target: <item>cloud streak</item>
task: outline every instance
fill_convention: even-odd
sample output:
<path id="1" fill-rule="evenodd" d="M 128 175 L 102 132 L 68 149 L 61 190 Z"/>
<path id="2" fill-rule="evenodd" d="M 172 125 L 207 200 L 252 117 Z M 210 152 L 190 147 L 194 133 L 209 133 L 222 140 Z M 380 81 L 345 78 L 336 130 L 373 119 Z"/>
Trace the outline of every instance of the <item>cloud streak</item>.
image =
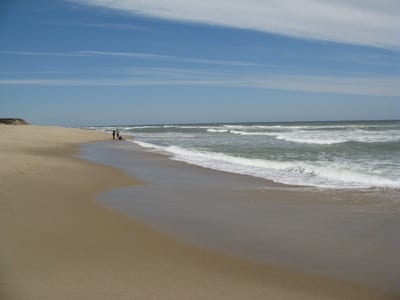
<path id="1" fill-rule="evenodd" d="M 144 68 L 142 69 L 136 69 L 136 74 L 121 78 L 69 78 L 53 79 L 49 78 L 33 79 L 0 79 L 0 85 L 31 86 L 205 86 L 240 87 L 282 90 L 325 93 L 396 97 L 400 97 L 400 78 L 395 77 L 383 78 L 361 77 L 341 77 L 300 75 L 292 74 L 237 74 L 222 72 L 198 71 L 169 68 Z"/>
<path id="2" fill-rule="evenodd" d="M 134 52 L 103 51 L 84 50 L 86 51 L 66 52 L 44 52 L 22 51 L 0 51 L 0 54 L 7 55 L 35 56 L 78 57 L 85 57 L 104 56 L 124 58 L 158 60 L 173 61 L 177 62 L 186 63 L 198 64 L 213 65 L 228 66 L 239 67 L 268 67 L 268 65 L 245 61 L 233 60 L 220 60 L 210 59 L 183 57 L 150 53 Z"/>
<path id="3" fill-rule="evenodd" d="M 200 1 L 188 0 L 86 0 L 68 0 L 84 4 L 118 10 L 140 15 L 183 22 L 190 22 L 261 31 L 305 39 L 312 39 L 371 46 L 400 50 L 400 2 L 396 0 L 381 0 L 377 1 L 367 0 L 270 0 L 266 1 L 254 0 L 204 0 Z"/>
<path id="4" fill-rule="evenodd" d="M 121 29 L 126 30 L 146 31 L 150 30 L 146 27 L 142 26 L 133 24 L 121 23 L 112 23 L 102 22 L 104 23 L 96 22 L 64 22 L 54 21 L 50 22 L 42 21 L 37 21 L 37 23 L 44 24 L 52 25 L 73 26 L 93 27 L 94 28 L 112 29 L 119 30 Z"/>
<path id="5" fill-rule="evenodd" d="M 78 57 L 87 56 L 85 53 L 81 52 L 43 52 L 25 51 L 0 51 L 0 54 L 5 55 L 10 55 L 29 56 L 47 56 L 66 57 Z"/>

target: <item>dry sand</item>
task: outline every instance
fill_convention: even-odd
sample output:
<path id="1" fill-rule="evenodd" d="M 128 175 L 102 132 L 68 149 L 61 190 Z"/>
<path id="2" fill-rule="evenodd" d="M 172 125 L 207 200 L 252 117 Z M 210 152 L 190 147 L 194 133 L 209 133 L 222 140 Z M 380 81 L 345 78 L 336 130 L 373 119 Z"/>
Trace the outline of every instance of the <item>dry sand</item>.
<path id="1" fill-rule="evenodd" d="M 367 288 L 327 279 L 299 274 L 274 267 L 256 265 L 207 250 L 186 245 L 94 202 L 96 194 L 114 187 L 141 183 L 130 178 L 122 171 L 86 162 L 72 156 L 78 144 L 108 139 L 107 135 L 98 132 L 51 127 L 23 126 L 0 126 L 0 299 L 390 299 L 389 296 Z"/>

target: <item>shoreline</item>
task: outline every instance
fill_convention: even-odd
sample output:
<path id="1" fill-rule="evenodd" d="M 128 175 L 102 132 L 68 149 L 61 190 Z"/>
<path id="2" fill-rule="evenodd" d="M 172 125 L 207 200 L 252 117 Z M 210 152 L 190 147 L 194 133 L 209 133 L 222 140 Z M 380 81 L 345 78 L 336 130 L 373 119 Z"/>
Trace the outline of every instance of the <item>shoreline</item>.
<path id="1" fill-rule="evenodd" d="M 367 204 L 372 208 L 376 209 L 380 209 L 391 212 L 400 212 L 400 202 L 398 198 L 400 194 L 400 189 L 392 187 L 341 187 L 328 187 L 309 185 L 287 183 L 273 180 L 274 179 L 238 172 L 225 170 L 202 165 L 175 158 L 173 153 L 168 152 L 151 147 L 143 146 L 128 137 L 125 141 L 132 144 L 136 147 L 141 148 L 143 151 L 156 156 L 160 156 L 166 158 L 176 164 L 179 164 L 188 168 L 208 170 L 212 174 L 218 174 L 227 175 L 239 178 L 249 179 L 262 185 L 262 189 L 269 190 L 295 190 L 327 194 L 331 198 L 336 200 L 334 202 L 352 205 Z M 124 169 L 124 166 L 118 167 Z M 363 203 L 359 202 L 361 198 Z"/>
<path id="2" fill-rule="evenodd" d="M 100 143 L 83 147 L 83 156 L 87 159 L 123 169 L 132 176 L 143 179 L 147 185 L 137 187 L 116 189 L 102 194 L 97 198 L 100 202 L 134 219 L 150 225 L 158 230 L 178 239 L 196 246 L 204 247 L 264 265 L 275 265 L 302 272 L 343 279 L 379 287 L 399 293 L 397 282 L 400 267 L 398 263 L 396 249 L 400 248 L 396 231 L 400 226 L 398 219 L 398 208 L 394 205 L 388 206 L 367 193 L 346 190 L 338 191 L 328 191 L 285 185 L 249 176 L 208 169 L 173 160 L 166 156 L 128 143 Z"/>
<path id="3" fill-rule="evenodd" d="M 340 281 L 321 278 L 252 263 L 198 247 L 191 246 L 158 232 L 151 227 L 129 218 L 96 202 L 95 199 L 99 192 L 139 183 L 131 178 L 122 170 L 88 162 L 73 156 L 75 148 L 84 143 L 107 140 L 110 136 L 99 132 L 49 127 L 26 126 L 20 127 L 0 127 L 0 150 L 3 165 L 0 171 L 0 233 L 2 246 L 0 250 L 0 296 L 4 299 L 161 299 L 267 299 L 308 299 L 312 297 L 318 299 L 395 299 L 399 298 L 369 288 Z"/>
<path id="4" fill-rule="evenodd" d="M 395 134 L 399 129 L 399 122 L 387 124 L 369 122 L 361 125 L 351 121 L 347 124 L 335 123 L 336 125 L 325 123 L 318 125 L 312 122 L 304 122 L 294 125 L 279 123 L 273 124 L 248 123 L 235 125 L 227 123 L 219 124 L 165 125 L 144 126 L 126 125 L 120 127 L 123 135 L 135 137 L 134 143 L 144 147 L 171 155 L 173 159 L 209 168 L 273 180 L 287 184 L 337 189 L 365 189 L 372 188 L 393 189 L 400 193 L 400 183 L 397 178 L 398 168 L 397 156 L 398 142 Z M 109 131 L 110 127 L 98 126 L 98 130 Z"/>

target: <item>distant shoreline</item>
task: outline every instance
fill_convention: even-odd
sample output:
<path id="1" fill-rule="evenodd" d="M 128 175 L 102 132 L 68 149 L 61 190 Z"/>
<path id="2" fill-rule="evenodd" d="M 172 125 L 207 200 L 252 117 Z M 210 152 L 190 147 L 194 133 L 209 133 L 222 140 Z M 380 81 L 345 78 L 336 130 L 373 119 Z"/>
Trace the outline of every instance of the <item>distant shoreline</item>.
<path id="1" fill-rule="evenodd" d="M 20 118 L 0 118 L 0 125 L 30 125 L 26 121 Z"/>

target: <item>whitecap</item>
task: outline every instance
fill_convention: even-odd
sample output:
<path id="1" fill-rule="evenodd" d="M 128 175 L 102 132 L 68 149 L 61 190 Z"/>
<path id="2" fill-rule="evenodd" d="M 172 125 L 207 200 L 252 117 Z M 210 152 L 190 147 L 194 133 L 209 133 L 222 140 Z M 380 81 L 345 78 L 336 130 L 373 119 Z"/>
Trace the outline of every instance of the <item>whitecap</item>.
<path id="1" fill-rule="evenodd" d="M 311 163 L 313 162 L 281 161 L 275 161 L 227 155 L 227 154 L 206 151 L 202 151 L 178 146 L 161 146 L 149 143 L 138 141 L 133 141 L 137 144 L 143 147 L 148 148 L 170 155 L 172 159 L 212 169 L 262 178 L 267 179 L 286 184 L 305 185 L 328 188 L 357 188 L 380 187 L 400 188 L 400 181 L 372 174 L 366 174 L 359 170 L 346 169 L 346 165 L 334 164 L 327 162 Z"/>

